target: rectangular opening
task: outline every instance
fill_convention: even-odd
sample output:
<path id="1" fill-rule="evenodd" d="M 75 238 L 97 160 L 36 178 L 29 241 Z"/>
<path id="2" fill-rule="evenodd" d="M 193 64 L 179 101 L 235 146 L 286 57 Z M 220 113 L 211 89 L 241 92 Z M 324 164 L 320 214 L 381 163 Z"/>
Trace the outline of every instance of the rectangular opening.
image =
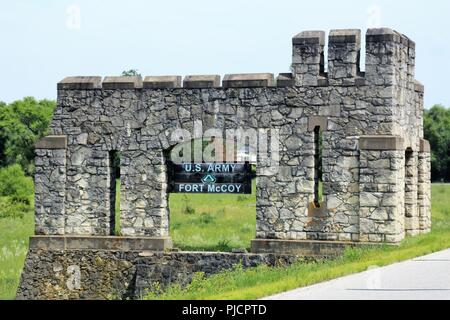
<path id="1" fill-rule="evenodd" d="M 316 208 L 320 208 L 322 199 L 322 182 L 321 184 L 322 178 L 322 132 L 320 126 L 316 126 L 314 130 L 314 148 L 315 146 L 314 160 L 314 205 Z"/>
<path id="2" fill-rule="evenodd" d="M 110 232 L 109 230 L 110 235 L 120 235 L 120 153 L 114 150 L 109 152 L 109 156 L 110 164 L 109 163 L 110 171 L 110 184 L 109 188 L 110 196 L 110 213 L 109 218 Z"/>
<path id="3" fill-rule="evenodd" d="M 170 234 L 175 247 L 185 250 L 202 251 L 228 251 L 249 249 L 251 240 L 256 236 L 256 154 L 252 155 L 251 148 L 246 146 L 247 142 L 239 145 L 235 136 L 232 140 L 212 137 L 209 139 L 202 138 L 197 144 L 192 141 L 184 142 L 164 152 L 165 161 L 167 166 L 168 197 Z M 183 153 L 192 151 L 196 145 L 200 148 L 200 154 L 209 158 L 216 158 L 206 161 L 204 157 L 197 162 L 193 157 L 181 163 L 174 161 Z M 242 185 L 243 193 L 237 193 L 238 189 L 233 189 L 233 185 Z M 246 162 L 238 161 L 247 158 L 255 160 Z M 219 190 L 215 186 L 228 187 Z"/>
<path id="4" fill-rule="evenodd" d="M 405 153 L 405 171 L 404 184 L 405 212 L 405 216 L 407 219 L 413 217 L 413 201 L 416 194 L 413 193 L 413 179 L 414 173 L 413 171 L 417 168 L 414 168 L 413 163 L 413 152 L 411 149 L 407 149 Z M 408 229 L 409 225 L 407 222 L 406 226 Z"/>

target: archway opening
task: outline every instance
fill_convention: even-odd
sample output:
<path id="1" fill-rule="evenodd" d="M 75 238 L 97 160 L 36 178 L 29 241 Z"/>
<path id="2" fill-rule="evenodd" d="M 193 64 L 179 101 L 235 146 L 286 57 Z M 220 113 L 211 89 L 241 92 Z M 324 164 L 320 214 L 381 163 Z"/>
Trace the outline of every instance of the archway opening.
<path id="1" fill-rule="evenodd" d="M 170 220 L 170 234 L 175 247 L 185 250 L 216 251 L 230 251 L 234 249 L 248 249 L 256 233 L 256 155 L 248 145 L 240 147 L 235 147 L 235 141 L 229 141 L 212 137 L 211 139 L 195 139 L 176 146 L 177 150 L 191 153 L 193 160 L 184 162 L 183 172 L 174 171 L 173 153 L 174 148 L 165 153 L 168 175 L 168 203 Z M 249 190 L 238 189 L 238 185 L 244 185 L 242 181 L 243 175 L 250 172 L 248 179 Z M 195 159 L 194 155 L 198 150 L 204 157 Z M 184 156 L 178 152 L 177 156 Z M 175 193 L 174 188 L 178 188 Z"/>

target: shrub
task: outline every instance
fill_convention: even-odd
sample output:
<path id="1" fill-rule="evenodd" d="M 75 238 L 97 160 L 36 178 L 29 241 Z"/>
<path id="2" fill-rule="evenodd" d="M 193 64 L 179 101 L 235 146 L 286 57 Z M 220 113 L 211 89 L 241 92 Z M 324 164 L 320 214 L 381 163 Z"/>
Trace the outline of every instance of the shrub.
<path id="1" fill-rule="evenodd" d="M 196 212 L 194 208 L 188 205 L 187 205 L 183 207 L 183 213 L 187 215 L 192 215 L 196 213 L 194 212 Z"/>
<path id="2" fill-rule="evenodd" d="M 10 197 L 0 197 L 0 218 L 23 218 L 24 214 L 30 211 L 32 208 L 30 205 L 22 202 L 17 202 L 13 201 Z"/>
<path id="3" fill-rule="evenodd" d="M 182 201 L 185 203 L 183 203 L 182 212 L 187 215 L 191 215 L 195 214 L 195 209 L 191 206 L 190 205 L 190 201 L 188 197 L 184 193 Z"/>
<path id="4" fill-rule="evenodd" d="M 200 224 L 206 225 L 212 223 L 215 219 L 215 217 L 209 213 L 202 213 L 199 220 L 200 220 Z"/>
<path id="5" fill-rule="evenodd" d="M 0 197 L 8 197 L 10 202 L 15 203 L 22 203 L 28 205 L 30 204 L 34 192 L 33 189 L 33 182 L 31 178 L 25 176 L 24 172 L 19 164 L 14 165 L 0 169 Z"/>
<path id="6" fill-rule="evenodd" d="M 220 240 L 217 245 L 217 250 L 223 252 L 227 252 L 231 251 L 232 247 L 231 249 L 230 242 L 232 241 L 225 239 L 221 240 Z"/>

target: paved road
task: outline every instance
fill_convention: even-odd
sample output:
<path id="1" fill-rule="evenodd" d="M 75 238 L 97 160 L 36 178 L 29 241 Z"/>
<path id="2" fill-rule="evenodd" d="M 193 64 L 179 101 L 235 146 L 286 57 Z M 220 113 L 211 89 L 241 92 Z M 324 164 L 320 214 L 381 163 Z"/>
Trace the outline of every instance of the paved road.
<path id="1" fill-rule="evenodd" d="M 444 251 L 389 266 L 378 268 L 370 268 L 365 272 L 340 278 L 308 287 L 298 289 L 270 297 L 264 299 L 273 300 L 389 300 L 393 299 L 406 300 L 427 300 L 431 299 L 442 300 L 450 300 L 450 249 Z"/>

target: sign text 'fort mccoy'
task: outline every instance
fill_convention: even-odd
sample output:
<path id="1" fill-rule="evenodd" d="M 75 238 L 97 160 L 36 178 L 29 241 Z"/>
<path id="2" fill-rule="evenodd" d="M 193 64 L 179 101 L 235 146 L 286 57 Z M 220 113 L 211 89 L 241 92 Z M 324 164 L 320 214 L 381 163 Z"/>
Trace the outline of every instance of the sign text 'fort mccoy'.
<path id="1" fill-rule="evenodd" d="M 251 194 L 251 167 L 249 163 L 195 163 L 177 164 L 169 163 L 169 179 L 170 191 L 174 193 L 223 193 L 246 194 Z"/>

